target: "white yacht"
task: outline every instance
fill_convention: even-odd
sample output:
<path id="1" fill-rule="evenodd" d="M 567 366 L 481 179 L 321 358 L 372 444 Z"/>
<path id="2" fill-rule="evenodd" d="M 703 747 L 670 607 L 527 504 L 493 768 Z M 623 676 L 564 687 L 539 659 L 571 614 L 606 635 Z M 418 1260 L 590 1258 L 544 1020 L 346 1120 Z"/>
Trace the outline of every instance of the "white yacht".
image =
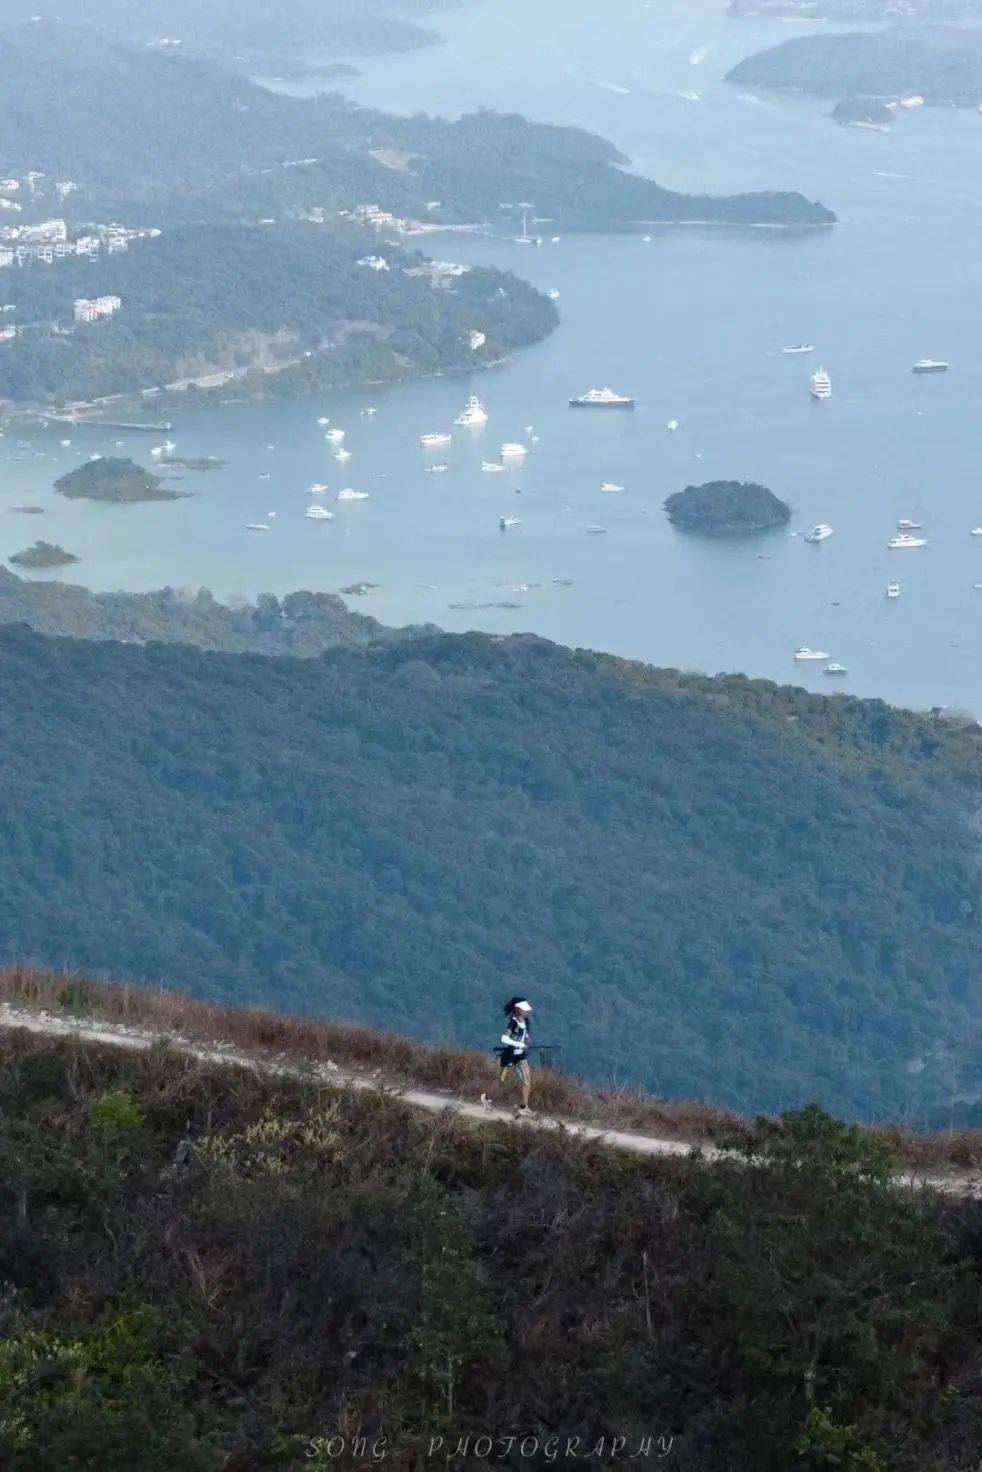
<path id="1" fill-rule="evenodd" d="M 265 523 L 249 523 L 245 528 L 251 531 L 262 532 L 267 532 L 272 529 Z"/>
<path id="2" fill-rule="evenodd" d="M 522 458 L 527 454 L 527 450 L 525 446 L 521 444 L 513 442 L 507 442 L 501 446 L 500 454 L 503 459 L 518 459 Z"/>
<path id="3" fill-rule="evenodd" d="M 674 433 L 680 428 L 680 423 L 677 419 L 673 419 L 667 422 L 666 427 L 668 431 Z"/>
<path id="4" fill-rule="evenodd" d="M 900 585 L 896 582 L 892 582 L 887 585 L 886 596 L 889 599 L 898 599 L 900 596 Z"/>
<path id="5" fill-rule="evenodd" d="M 827 524 L 822 523 L 814 526 L 805 534 L 803 540 L 810 543 L 816 543 L 826 539 L 834 534 L 834 529 Z"/>
<path id="6" fill-rule="evenodd" d="M 826 675 L 847 675 L 847 668 L 840 663 L 833 661 L 826 665 L 823 672 Z"/>
<path id="7" fill-rule="evenodd" d="M 819 368 L 810 378 L 810 390 L 812 397 L 818 400 L 828 400 L 832 394 L 832 385 L 830 377 L 823 367 Z"/>
<path id="8" fill-rule="evenodd" d="M 479 398 L 475 395 L 471 395 L 468 399 L 464 409 L 454 422 L 457 426 L 468 427 L 480 426 L 488 423 L 488 415 Z"/>
<path id="9" fill-rule="evenodd" d="M 513 516 L 503 516 L 499 518 L 499 526 L 501 530 L 506 530 L 520 524 L 520 519 Z"/>
<path id="10" fill-rule="evenodd" d="M 446 473 L 450 468 L 448 463 L 443 462 L 441 463 L 433 464 L 426 467 L 427 473 L 434 474 L 439 474 Z"/>
<path id="11" fill-rule="evenodd" d="M 369 493 L 352 489 L 341 489 L 337 494 L 337 500 L 340 502 L 352 502 L 364 500 L 369 498 Z"/>
<path id="12" fill-rule="evenodd" d="M 344 448 L 340 448 L 335 452 L 334 457 L 339 463 L 344 463 L 352 458 L 352 452 Z"/>
<path id="13" fill-rule="evenodd" d="M 982 526 L 978 526 L 970 530 L 970 535 L 974 537 L 982 537 Z"/>
<path id="14" fill-rule="evenodd" d="M 452 442 L 452 436 L 448 433 L 428 433 L 420 436 L 420 444 L 426 448 L 443 446 Z"/>
<path id="15" fill-rule="evenodd" d="M 326 493 L 329 489 L 327 485 L 322 483 L 313 483 L 308 490 L 308 494 L 313 495 L 318 495 Z"/>
<path id="16" fill-rule="evenodd" d="M 62 447 L 70 447 L 72 442 L 70 439 L 63 439 L 59 442 Z"/>
<path id="17" fill-rule="evenodd" d="M 924 358 L 916 361 L 912 368 L 912 372 L 916 374 L 941 374 L 946 373 L 949 369 L 949 364 L 943 361 Z"/>
<path id="18" fill-rule="evenodd" d="M 631 397 L 618 394 L 609 388 L 605 387 L 600 389 L 592 389 L 584 394 L 569 400 L 569 407 L 620 409 L 633 409 L 636 401 Z"/>
<path id="19" fill-rule="evenodd" d="M 913 536 L 907 533 L 899 533 L 889 540 L 887 545 L 889 549 L 893 550 L 922 547 L 926 544 L 926 539 Z"/>
<path id="20" fill-rule="evenodd" d="M 366 406 L 360 410 L 360 417 L 374 417 L 377 413 L 377 408 L 374 406 Z"/>
<path id="21" fill-rule="evenodd" d="M 502 473 L 505 467 L 498 463 L 483 461 L 481 465 L 482 471 L 486 473 Z"/>
<path id="22" fill-rule="evenodd" d="M 784 346 L 781 351 L 785 355 L 800 355 L 813 353 L 815 349 L 813 344 L 808 344 L 803 342 Z"/>
<path id="23" fill-rule="evenodd" d="M 600 488 L 601 492 L 608 493 L 616 493 L 624 491 L 625 487 L 617 483 L 603 482 Z"/>
<path id="24" fill-rule="evenodd" d="M 591 525 L 586 528 L 587 535 L 605 535 L 607 531 L 606 528 L 596 525 Z"/>
<path id="25" fill-rule="evenodd" d="M 336 445 L 342 444 L 347 433 L 342 429 L 338 428 L 330 428 L 325 435 L 325 439 L 330 443 Z"/>
<path id="26" fill-rule="evenodd" d="M 922 524 L 909 519 L 900 519 L 897 523 L 897 529 L 901 532 L 908 532 L 922 529 Z"/>
<path id="27" fill-rule="evenodd" d="M 318 417 L 317 422 L 318 426 L 323 427 L 327 427 L 330 423 L 330 418 L 326 416 Z"/>
<path id="28" fill-rule="evenodd" d="M 547 295 L 550 300 L 556 301 L 560 299 L 560 292 L 556 289 L 548 289 Z"/>
<path id="29" fill-rule="evenodd" d="M 333 513 L 329 511 L 321 505 L 314 504 L 309 506 L 306 512 L 307 519 L 323 520 L 328 521 L 333 519 Z"/>
<path id="30" fill-rule="evenodd" d="M 806 646 L 801 646 L 794 653 L 794 660 L 799 662 L 808 661 L 826 661 L 830 658 L 827 652 L 813 650 Z"/>

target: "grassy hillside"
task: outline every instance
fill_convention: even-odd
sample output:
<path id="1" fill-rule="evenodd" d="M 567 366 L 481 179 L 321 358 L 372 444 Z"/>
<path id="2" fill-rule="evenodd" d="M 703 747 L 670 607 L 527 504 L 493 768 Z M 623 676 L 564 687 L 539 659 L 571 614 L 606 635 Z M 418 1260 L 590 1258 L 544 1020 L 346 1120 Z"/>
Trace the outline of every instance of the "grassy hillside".
<path id="1" fill-rule="evenodd" d="M 979 797 L 979 734 L 855 699 L 821 698 L 742 679 L 684 677 L 524 639 L 434 636 L 298 661 L 54 640 L 11 627 L 0 632 L 0 890 L 5 898 L 1 956 L 179 983 L 205 996 L 346 1017 L 428 1038 L 491 1045 L 499 994 L 528 989 L 538 1002 L 539 1039 L 566 1042 L 570 1066 L 596 1079 L 642 1082 L 662 1094 L 770 1110 L 816 1098 L 835 1110 L 872 1118 L 914 1116 L 970 1086 L 978 1044 L 978 841 L 971 817 Z"/>
<path id="2" fill-rule="evenodd" d="M 3 1032 L 0 1044 L 0 1458 L 7 1472 L 279 1470 L 429 1464 L 485 1472 L 492 1466 L 541 1467 L 568 1450 L 572 1466 L 678 1465 L 692 1472 L 830 1472 L 952 1472 L 974 1466 L 982 1425 L 978 1364 L 980 1206 L 899 1192 L 887 1184 L 893 1161 L 880 1142 L 811 1110 L 758 1129 L 749 1144 L 763 1164 L 634 1161 L 554 1135 L 413 1116 L 388 1094 L 356 1094 L 190 1063 L 162 1049 L 141 1058 Z"/>
<path id="3" fill-rule="evenodd" d="M 746 59 L 730 72 L 728 80 L 740 85 L 789 88 L 826 95 L 894 98 L 913 93 L 922 94 L 928 103 L 978 107 L 982 101 L 982 35 L 978 30 L 950 27 L 896 27 L 880 32 L 799 37 Z"/>

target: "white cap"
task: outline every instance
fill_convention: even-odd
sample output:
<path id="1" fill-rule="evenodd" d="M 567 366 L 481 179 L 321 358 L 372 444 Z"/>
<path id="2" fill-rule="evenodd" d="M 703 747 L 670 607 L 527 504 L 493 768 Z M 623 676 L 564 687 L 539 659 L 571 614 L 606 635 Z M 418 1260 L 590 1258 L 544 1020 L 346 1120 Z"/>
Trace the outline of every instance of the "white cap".
<path id="1" fill-rule="evenodd" d="M 532 1012 L 532 1004 L 526 1000 L 515 1003 L 515 1010 L 521 1010 L 527 1012 Z"/>

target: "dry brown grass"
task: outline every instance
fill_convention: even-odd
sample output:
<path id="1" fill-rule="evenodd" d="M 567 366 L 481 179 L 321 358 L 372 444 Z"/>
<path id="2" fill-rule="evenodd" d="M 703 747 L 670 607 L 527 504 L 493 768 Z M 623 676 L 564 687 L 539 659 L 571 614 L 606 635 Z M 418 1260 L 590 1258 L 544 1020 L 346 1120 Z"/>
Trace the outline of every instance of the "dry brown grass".
<path id="1" fill-rule="evenodd" d="M 223 1006 L 198 1000 L 177 991 L 137 984 L 94 981 L 82 976 L 23 967 L 0 968 L 0 1002 L 19 1008 L 145 1029 L 203 1044 L 225 1044 L 246 1054 L 316 1063 L 333 1062 L 350 1071 L 397 1085 L 422 1086 L 474 1101 L 498 1076 L 491 1056 L 453 1047 L 425 1045 L 404 1037 L 349 1024 L 276 1013 L 266 1009 Z M 607 1127 L 696 1143 L 739 1137 L 751 1122 L 706 1103 L 657 1099 L 639 1090 L 612 1090 L 589 1086 L 571 1076 L 545 1069 L 535 1069 L 535 1105 L 541 1112 Z M 982 1162 L 982 1129 L 919 1133 L 900 1126 L 884 1126 L 878 1131 L 891 1141 L 903 1161 L 914 1170 L 949 1168 L 969 1171 Z"/>

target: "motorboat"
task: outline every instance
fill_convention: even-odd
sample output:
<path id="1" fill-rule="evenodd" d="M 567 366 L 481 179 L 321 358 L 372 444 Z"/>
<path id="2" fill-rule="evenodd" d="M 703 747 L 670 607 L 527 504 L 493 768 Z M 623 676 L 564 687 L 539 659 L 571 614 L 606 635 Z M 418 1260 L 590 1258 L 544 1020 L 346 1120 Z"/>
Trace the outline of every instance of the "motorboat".
<path id="1" fill-rule="evenodd" d="M 260 473 L 258 478 L 264 480 L 269 480 L 271 477 L 271 473 L 267 472 Z"/>
<path id="2" fill-rule="evenodd" d="M 470 395 L 465 406 L 454 422 L 457 426 L 466 427 L 472 427 L 484 425 L 488 422 L 488 415 L 479 398 L 475 395 Z"/>
<path id="3" fill-rule="evenodd" d="M 949 371 L 949 364 L 943 361 L 924 358 L 917 361 L 912 368 L 912 372 L 919 375 L 930 374 L 942 374 Z"/>
<path id="4" fill-rule="evenodd" d="M 926 539 L 912 536 L 907 533 L 899 533 L 889 540 L 887 544 L 888 548 L 892 550 L 898 550 L 921 547 L 926 545 Z"/>
<path id="5" fill-rule="evenodd" d="M 617 483 L 603 482 L 600 488 L 601 492 L 608 493 L 616 493 L 624 491 L 625 487 Z"/>
<path id="6" fill-rule="evenodd" d="M 360 417 L 374 417 L 377 413 L 377 408 L 374 406 L 365 406 L 360 411 Z"/>
<path id="7" fill-rule="evenodd" d="M 324 438 L 331 444 L 339 445 L 343 443 L 346 433 L 343 429 L 337 428 L 332 428 L 327 431 Z"/>
<path id="8" fill-rule="evenodd" d="M 482 471 L 486 473 L 502 473 L 505 467 L 498 463 L 484 461 L 481 465 Z"/>
<path id="9" fill-rule="evenodd" d="M 427 473 L 434 474 L 439 474 L 446 473 L 450 468 L 448 463 L 443 462 L 443 463 L 434 464 L 426 467 Z"/>
<path id="10" fill-rule="evenodd" d="M 425 448 L 437 447 L 449 444 L 452 440 L 452 436 L 448 433 L 428 433 L 420 436 L 420 444 Z"/>
<path id="11" fill-rule="evenodd" d="M 272 529 L 265 523 L 249 523 L 246 527 L 247 530 L 258 532 L 267 532 Z"/>
<path id="12" fill-rule="evenodd" d="M 787 355 L 798 355 L 809 354 L 815 351 L 814 345 L 805 343 L 797 343 L 786 346 L 782 348 L 782 354 Z"/>
<path id="13" fill-rule="evenodd" d="M 328 521 L 333 520 L 333 513 L 329 511 L 321 505 L 314 504 L 309 506 L 306 512 L 306 517 L 309 519 Z"/>
<path id="14" fill-rule="evenodd" d="M 907 532 L 922 529 L 922 524 L 908 519 L 900 519 L 897 523 L 897 530 L 903 532 Z"/>
<path id="15" fill-rule="evenodd" d="M 584 394 L 569 400 L 569 407 L 584 408 L 629 409 L 635 408 L 635 400 L 631 397 L 618 394 L 609 388 L 605 387 L 600 389 L 592 389 Z"/>
<path id="16" fill-rule="evenodd" d="M 680 428 L 680 423 L 677 419 L 673 419 L 667 422 L 666 427 L 668 431 L 674 433 Z"/>
<path id="17" fill-rule="evenodd" d="M 341 463 L 345 463 L 352 458 L 352 452 L 344 448 L 339 448 L 334 455 L 335 460 Z"/>
<path id="18" fill-rule="evenodd" d="M 794 660 L 798 662 L 815 661 L 826 661 L 830 658 L 827 652 L 813 650 L 806 646 L 801 646 L 794 653 Z"/>
<path id="19" fill-rule="evenodd" d="M 519 518 L 512 516 L 503 516 L 499 518 L 499 526 L 501 530 L 507 530 L 521 523 Z"/>
<path id="20" fill-rule="evenodd" d="M 824 368 L 820 367 L 810 378 L 810 391 L 813 398 L 820 401 L 829 399 L 832 395 L 832 387 L 831 378 Z"/>
<path id="21" fill-rule="evenodd" d="M 603 527 L 595 525 L 591 525 L 586 528 L 587 535 L 604 535 L 607 533 L 607 529 Z"/>
<path id="22" fill-rule="evenodd" d="M 525 446 L 521 444 L 513 442 L 507 442 L 501 446 L 500 454 L 503 459 L 518 459 L 522 458 L 527 454 L 527 450 Z"/>
<path id="23" fill-rule="evenodd" d="M 329 488 L 326 484 L 320 483 L 314 483 L 309 487 L 308 494 L 313 495 L 318 495 L 326 493 Z"/>
<path id="24" fill-rule="evenodd" d="M 982 537 L 982 526 L 978 526 L 970 530 L 970 535 L 974 537 Z"/>
<path id="25" fill-rule="evenodd" d="M 560 300 L 560 292 L 556 289 L 549 289 L 546 294 L 550 300 L 555 301 Z"/>
<path id="26" fill-rule="evenodd" d="M 364 500 L 369 498 L 369 493 L 348 488 L 338 491 L 336 499 L 340 502 L 352 502 Z"/>
<path id="27" fill-rule="evenodd" d="M 330 418 L 326 416 L 322 416 L 317 419 L 318 426 L 323 427 L 327 427 L 330 423 Z"/>
<path id="28" fill-rule="evenodd" d="M 815 543 L 823 541 L 834 534 L 834 529 L 827 524 L 821 523 L 816 525 L 804 534 L 803 540 L 810 543 Z"/>
<path id="29" fill-rule="evenodd" d="M 837 676 L 843 676 L 848 673 L 847 668 L 840 663 L 833 661 L 826 665 L 823 671 L 824 675 Z"/>
<path id="30" fill-rule="evenodd" d="M 889 599 L 898 599 L 900 596 L 900 585 L 896 582 L 892 582 L 887 585 L 886 596 Z"/>

